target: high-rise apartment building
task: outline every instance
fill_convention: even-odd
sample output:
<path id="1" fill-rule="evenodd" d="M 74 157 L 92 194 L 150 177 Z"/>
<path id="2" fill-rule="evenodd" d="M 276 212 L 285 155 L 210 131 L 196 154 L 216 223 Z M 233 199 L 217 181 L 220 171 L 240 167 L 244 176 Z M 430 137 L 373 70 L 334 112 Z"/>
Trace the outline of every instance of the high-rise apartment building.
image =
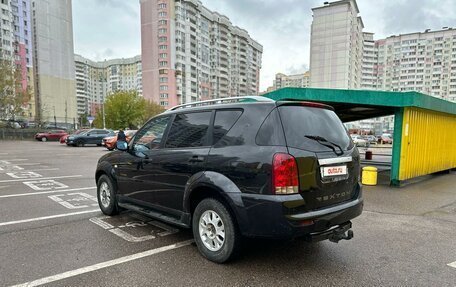
<path id="1" fill-rule="evenodd" d="M 0 58 L 6 60 L 10 60 L 14 59 L 14 29 L 12 8 L 10 4 L 10 0 L 0 0 L 0 7 L 1 11 L 0 18 Z"/>
<path id="2" fill-rule="evenodd" d="M 136 90 L 141 96 L 142 92 L 142 81 L 141 56 L 136 56 L 131 58 L 121 59 L 116 59 L 101 61 L 93 61 L 79 55 L 75 55 L 76 82 L 77 107 L 79 116 L 86 114 L 95 115 L 96 111 L 110 93 L 121 90 Z"/>
<path id="3" fill-rule="evenodd" d="M 280 73 L 276 74 L 275 79 L 273 84 L 274 90 L 287 87 L 301 87 L 299 88 L 309 87 L 310 83 L 310 73 L 308 70 L 307 72 L 300 74 L 291 75 L 287 75 Z"/>
<path id="4" fill-rule="evenodd" d="M 33 84 L 31 52 L 32 43 L 31 38 L 31 29 L 30 12 L 31 0 L 25 0 L 20 1 L 16 0 L 1 0 L 0 5 L 1 12 L 0 17 L 0 58 L 15 64 L 19 71 L 21 78 L 21 86 L 23 91 L 29 90 L 31 93 Z M 24 106 L 24 117 L 30 117 L 34 115 L 29 106 L 25 106 Z M 31 100 L 30 106 L 34 106 L 32 104 Z"/>
<path id="5" fill-rule="evenodd" d="M 32 0 L 33 54 L 35 89 L 36 112 L 37 120 L 44 122 L 73 123 L 77 117 L 74 56 L 73 41 L 72 14 L 72 4 L 71 0 Z"/>
<path id="6" fill-rule="evenodd" d="M 364 26 L 360 16 L 358 16 L 359 10 L 355 0 L 342 0 L 334 2 L 325 2 L 324 6 L 313 8 L 313 20 L 311 28 L 310 63 L 311 87 L 324 88 L 349 89 L 359 89 L 361 86 L 361 66 L 363 55 L 363 31 Z"/>
<path id="7" fill-rule="evenodd" d="M 451 101 L 456 101 L 456 29 L 446 28 L 436 31 L 427 30 L 423 32 L 412 33 L 399 35 L 376 41 L 375 45 L 378 52 L 378 67 L 376 73 L 378 84 L 378 89 L 384 90 L 401 91 L 418 91 L 432 96 Z"/>
<path id="8" fill-rule="evenodd" d="M 247 31 L 233 25 L 227 17 L 204 7 L 199 0 L 140 0 L 141 6 L 141 21 L 143 84 L 143 93 L 144 97 L 166 107 L 170 107 L 182 103 L 222 97 L 257 95 L 259 87 L 259 76 L 261 65 L 262 46 L 251 38 Z"/>
<path id="9" fill-rule="evenodd" d="M 377 80 L 376 76 L 377 72 L 377 68 L 378 52 L 375 46 L 374 33 L 364 32 L 363 35 L 363 55 L 361 67 L 361 89 L 375 90 L 377 87 Z"/>

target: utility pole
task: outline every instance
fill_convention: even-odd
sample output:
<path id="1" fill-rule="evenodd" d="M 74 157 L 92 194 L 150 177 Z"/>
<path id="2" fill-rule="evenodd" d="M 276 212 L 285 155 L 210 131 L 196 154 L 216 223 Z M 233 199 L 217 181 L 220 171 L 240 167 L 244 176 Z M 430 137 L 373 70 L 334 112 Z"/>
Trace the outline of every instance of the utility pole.
<path id="1" fill-rule="evenodd" d="M 102 102 L 102 110 L 103 124 L 103 129 L 106 129 L 105 119 L 105 115 L 104 102 Z"/>
<path id="2" fill-rule="evenodd" d="M 56 123 L 56 119 L 55 106 L 53 106 L 54 114 L 54 127 L 57 128 Z"/>
<path id="3" fill-rule="evenodd" d="M 65 100 L 65 125 L 68 129 L 67 124 L 67 100 Z"/>

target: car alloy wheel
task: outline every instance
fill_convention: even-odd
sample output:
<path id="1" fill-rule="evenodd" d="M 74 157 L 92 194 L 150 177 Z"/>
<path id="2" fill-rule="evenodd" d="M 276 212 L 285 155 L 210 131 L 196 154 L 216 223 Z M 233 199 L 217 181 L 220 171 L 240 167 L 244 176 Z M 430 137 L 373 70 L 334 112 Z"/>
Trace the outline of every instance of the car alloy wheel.
<path id="1" fill-rule="evenodd" d="M 76 143 L 77 146 L 79 147 L 83 147 L 84 146 L 84 142 L 82 140 L 78 140 Z"/>
<path id="2" fill-rule="evenodd" d="M 200 253 L 207 259 L 217 263 L 223 263 L 236 257 L 239 253 L 241 245 L 241 235 L 238 229 L 235 219 L 228 209 L 226 205 L 217 199 L 213 198 L 207 198 L 199 202 L 194 211 L 192 217 L 192 229 L 196 244 Z"/>
<path id="3" fill-rule="evenodd" d="M 97 197 L 100 209 L 104 214 L 109 216 L 113 215 L 118 214 L 119 210 L 117 200 L 115 195 L 117 188 L 115 182 L 113 182 L 111 178 L 105 174 L 100 176 L 97 182 Z"/>
<path id="4" fill-rule="evenodd" d="M 108 208 L 110 204 L 111 200 L 111 191 L 109 185 L 108 186 L 107 182 L 102 182 L 100 186 L 100 197 L 101 203 L 103 207 Z"/>
<path id="5" fill-rule="evenodd" d="M 42 137 L 41 140 L 42 142 L 46 142 L 47 140 L 47 138 L 46 137 Z"/>
<path id="6" fill-rule="evenodd" d="M 206 210 L 201 216 L 199 222 L 199 233 L 203 243 L 205 247 L 212 251 L 219 251 L 222 247 L 225 241 L 225 227 L 223 222 L 221 218 L 215 211 L 211 210 Z"/>

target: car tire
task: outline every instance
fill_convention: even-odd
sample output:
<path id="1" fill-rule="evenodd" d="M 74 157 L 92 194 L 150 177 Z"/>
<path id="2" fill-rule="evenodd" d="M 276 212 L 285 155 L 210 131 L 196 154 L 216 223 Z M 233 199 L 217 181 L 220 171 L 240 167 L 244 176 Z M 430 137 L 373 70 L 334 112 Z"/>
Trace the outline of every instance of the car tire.
<path id="1" fill-rule="evenodd" d="M 46 137 L 42 137 L 41 140 L 42 142 L 46 142 L 48 139 Z"/>
<path id="2" fill-rule="evenodd" d="M 97 182 L 97 197 L 99 206 L 104 215 L 109 215 L 109 216 L 118 214 L 119 210 L 116 195 L 116 186 L 110 178 L 106 175 L 101 175 Z"/>
<path id="3" fill-rule="evenodd" d="M 79 147 L 84 147 L 84 141 L 80 140 L 77 140 L 76 142 L 76 146 Z"/>
<path id="4" fill-rule="evenodd" d="M 233 216 L 232 215 L 224 204 L 217 200 L 212 198 L 208 198 L 201 201 L 197 206 L 193 214 L 192 227 L 194 238 L 199 251 L 204 257 L 211 261 L 218 263 L 223 263 L 236 257 L 239 253 L 241 242 L 241 236 Z"/>

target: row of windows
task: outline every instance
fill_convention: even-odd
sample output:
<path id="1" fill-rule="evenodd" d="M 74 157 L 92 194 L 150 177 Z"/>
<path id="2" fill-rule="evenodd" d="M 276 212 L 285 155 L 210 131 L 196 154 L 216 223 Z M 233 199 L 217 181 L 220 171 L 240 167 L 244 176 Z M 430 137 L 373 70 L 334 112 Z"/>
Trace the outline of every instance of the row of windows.
<path id="1" fill-rule="evenodd" d="M 174 120 L 170 128 L 166 141 L 163 146 L 166 148 L 182 148 L 207 146 L 211 144 L 216 144 L 225 136 L 243 112 L 240 110 L 220 110 L 216 112 L 211 138 L 209 134 L 209 128 L 212 115 L 211 111 L 193 113 L 181 114 L 176 115 Z M 160 148 L 161 144 L 166 128 L 169 124 L 170 116 L 164 116 L 152 120 L 142 129 L 138 133 L 135 139 L 134 145 L 134 149 L 144 152 L 148 150 Z M 160 105 L 165 106 L 169 103 L 165 101 L 160 101 Z M 212 143 L 210 141 L 212 137 Z"/>

